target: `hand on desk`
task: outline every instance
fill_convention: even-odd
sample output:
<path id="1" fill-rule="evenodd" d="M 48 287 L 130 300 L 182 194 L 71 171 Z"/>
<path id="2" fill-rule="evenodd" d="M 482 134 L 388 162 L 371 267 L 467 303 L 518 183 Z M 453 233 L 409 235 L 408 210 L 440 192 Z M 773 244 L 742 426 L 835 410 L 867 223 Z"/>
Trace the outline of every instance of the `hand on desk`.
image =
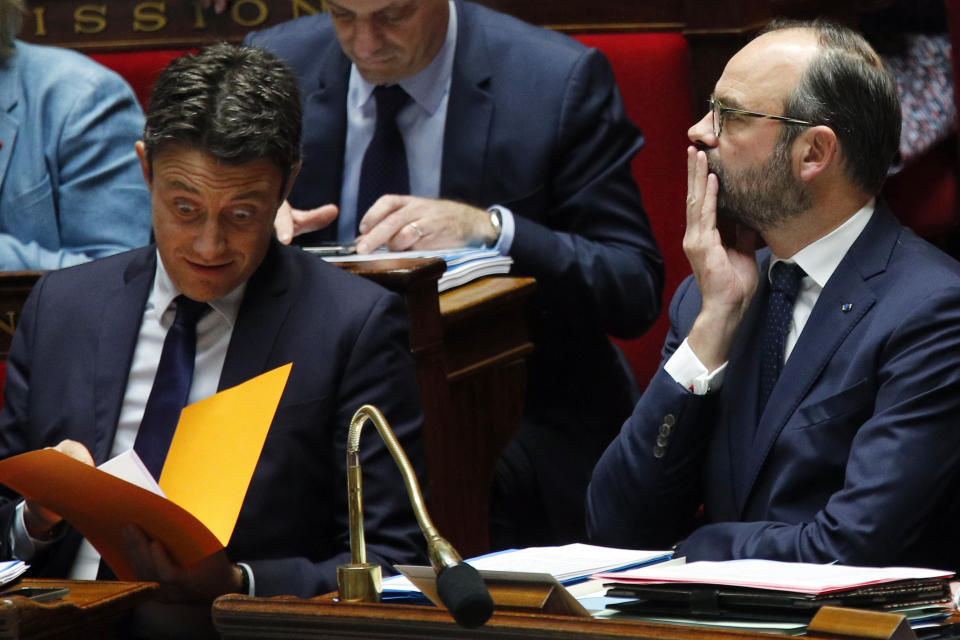
<path id="1" fill-rule="evenodd" d="M 497 232 L 490 220 L 490 212 L 457 202 L 403 195 L 385 195 L 378 199 L 362 218 L 359 228 L 361 234 L 357 240 L 357 252 L 361 254 L 372 252 L 385 244 L 390 251 L 402 251 L 412 249 L 437 249 L 456 248 L 474 245 L 491 246 L 497 239 Z"/>
<path id="2" fill-rule="evenodd" d="M 27 499 L 24 504 L 23 517 L 28 534 L 35 539 L 42 539 L 47 537 L 53 528 L 64 519 L 54 512 Z M 90 466 L 94 466 L 93 458 L 85 446 L 77 441 L 66 439 L 52 448 Z"/>
<path id="3" fill-rule="evenodd" d="M 702 306 L 688 337 L 689 346 L 707 369 L 713 371 L 725 362 L 735 332 L 752 299 L 758 284 L 758 275 L 754 254 L 758 241 L 757 232 L 735 224 L 735 237 L 732 246 L 724 246 L 717 224 L 718 177 L 709 171 L 706 153 L 691 146 L 688 150 L 688 174 L 686 220 L 687 226 L 683 241 L 683 249 L 691 265 L 702 299 Z"/>
<path id="4" fill-rule="evenodd" d="M 308 210 L 295 209 L 285 200 L 279 208 L 274 223 L 274 227 L 278 240 L 285 244 L 289 244 L 294 236 L 324 228 L 331 224 L 338 216 L 338 206 L 331 204 L 323 205 L 317 208 Z"/>
<path id="5" fill-rule="evenodd" d="M 137 526 L 130 524 L 124 526 L 121 531 L 129 560 L 138 580 L 156 582 L 160 585 L 160 600 L 167 602 L 190 602 L 209 603 L 222 594 L 240 592 L 242 581 L 242 570 L 228 559 L 224 550 L 209 556 L 190 568 L 183 568 L 173 560 L 162 543 L 150 537 Z"/>

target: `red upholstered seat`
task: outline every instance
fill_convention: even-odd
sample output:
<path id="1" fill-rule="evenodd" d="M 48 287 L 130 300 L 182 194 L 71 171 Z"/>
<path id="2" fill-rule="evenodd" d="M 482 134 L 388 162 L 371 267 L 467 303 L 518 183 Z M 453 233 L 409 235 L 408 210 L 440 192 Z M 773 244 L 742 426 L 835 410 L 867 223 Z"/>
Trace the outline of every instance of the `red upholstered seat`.
<path id="1" fill-rule="evenodd" d="M 132 87 L 142 107 L 146 110 L 154 83 L 161 72 L 174 59 L 189 50 L 146 50 L 144 51 L 112 52 L 90 54 L 90 57 L 121 75 Z"/>
<path id="2" fill-rule="evenodd" d="M 611 62 L 629 117 L 641 128 L 646 142 L 634 161 L 633 169 L 654 234 L 664 258 L 666 273 L 664 309 L 654 326 L 640 338 L 626 341 L 614 340 L 627 356 L 641 386 L 645 386 L 659 366 L 661 348 L 669 325 L 666 307 L 673 292 L 691 269 L 681 249 L 685 218 L 687 130 L 694 120 L 690 105 L 690 99 L 687 43 L 680 33 L 618 33 L 577 35 L 576 39 L 603 52 Z"/>

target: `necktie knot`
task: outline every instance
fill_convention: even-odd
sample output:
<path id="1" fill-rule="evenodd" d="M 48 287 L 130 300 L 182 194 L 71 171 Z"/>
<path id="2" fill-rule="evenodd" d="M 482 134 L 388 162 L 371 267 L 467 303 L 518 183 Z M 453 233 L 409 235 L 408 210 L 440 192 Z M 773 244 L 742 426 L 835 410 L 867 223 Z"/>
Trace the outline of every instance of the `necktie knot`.
<path id="1" fill-rule="evenodd" d="M 804 271 L 799 265 L 792 263 L 788 263 L 780 261 L 773 265 L 770 278 L 772 290 L 781 292 L 790 300 L 794 302 L 798 293 L 802 279 L 806 275 Z"/>
<path id="2" fill-rule="evenodd" d="M 198 323 L 200 319 L 210 308 L 208 304 L 204 302 L 198 302 L 184 295 L 180 295 L 175 298 L 176 312 L 174 323 L 183 326 L 194 326 Z"/>
<path id="3" fill-rule="evenodd" d="M 397 114 L 406 105 L 409 100 L 409 94 L 398 84 L 388 86 L 382 85 L 375 87 L 373 94 L 376 101 L 377 109 L 377 127 L 379 128 L 387 124 L 395 122 Z"/>

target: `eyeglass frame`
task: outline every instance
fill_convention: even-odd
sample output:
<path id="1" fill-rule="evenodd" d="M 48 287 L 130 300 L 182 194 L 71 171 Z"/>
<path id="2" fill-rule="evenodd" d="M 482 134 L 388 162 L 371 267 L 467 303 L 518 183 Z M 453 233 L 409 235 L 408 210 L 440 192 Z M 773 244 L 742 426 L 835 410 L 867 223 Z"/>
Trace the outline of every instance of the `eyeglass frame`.
<path id="1" fill-rule="evenodd" d="M 719 138 L 722 132 L 724 115 L 727 113 L 731 113 L 744 116 L 770 119 L 790 124 L 806 126 L 817 126 L 812 122 L 782 116 L 756 112 L 725 106 L 717 99 L 715 95 L 711 95 L 708 99 L 708 104 L 713 126 L 713 130 L 715 137 Z"/>

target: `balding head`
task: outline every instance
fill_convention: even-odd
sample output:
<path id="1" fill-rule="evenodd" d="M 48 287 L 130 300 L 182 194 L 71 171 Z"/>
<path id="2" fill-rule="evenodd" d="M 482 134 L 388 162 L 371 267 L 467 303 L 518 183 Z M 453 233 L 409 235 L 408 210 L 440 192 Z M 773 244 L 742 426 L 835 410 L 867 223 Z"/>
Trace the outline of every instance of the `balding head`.
<path id="1" fill-rule="evenodd" d="M 862 36 L 845 27 L 821 21 L 805 22 L 776 22 L 742 50 L 772 42 L 780 43 L 782 50 L 789 51 L 794 47 L 813 46 L 806 64 L 782 105 L 783 113 L 788 117 L 828 126 L 836 134 L 846 174 L 852 183 L 871 196 L 879 192 L 899 145 L 901 122 L 901 110 L 895 81 L 885 69 L 880 58 Z M 780 134 L 790 143 L 800 132 L 797 128 L 785 127 Z M 800 57 L 799 50 L 793 49 L 795 57 Z"/>

